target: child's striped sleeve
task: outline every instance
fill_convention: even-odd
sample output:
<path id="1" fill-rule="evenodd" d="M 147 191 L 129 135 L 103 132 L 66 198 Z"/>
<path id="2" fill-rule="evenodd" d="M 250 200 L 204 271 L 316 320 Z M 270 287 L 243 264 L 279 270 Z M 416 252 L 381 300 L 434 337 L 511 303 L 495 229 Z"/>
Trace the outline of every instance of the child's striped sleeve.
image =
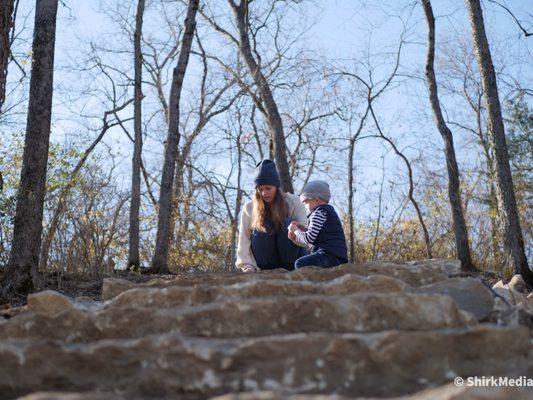
<path id="1" fill-rule="evenodd" d="M 297 230 L 295 233 L 297 241 L 309 245 L 314 245 L 316 239 L 321 230 L 325 223 L 327 218 L 327 214 L 324 210 L 318 209 L 311 214 L 308 227 L 306 231 Z"/>

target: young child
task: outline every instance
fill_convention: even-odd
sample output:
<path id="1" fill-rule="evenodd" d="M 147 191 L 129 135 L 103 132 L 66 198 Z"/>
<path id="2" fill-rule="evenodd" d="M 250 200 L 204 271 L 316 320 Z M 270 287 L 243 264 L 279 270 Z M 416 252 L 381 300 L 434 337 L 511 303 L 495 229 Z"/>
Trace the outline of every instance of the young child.
<path id="1" fill-rule="evenodd" d="M 295 222 L 292 222 L 288 229 L 288 234 L 290 239 L 299 244 L 305 244 L 311 248 L 311 254 L 297 259 L 295 263 L 295 269 L 301 268 L 307 266 L 331 267 L 339 265 L 347 262 L 347 248 L 346 241 L 341 222 L 334 208 L 328 204 L 331 197 L 329 186 L 326 182 L 317 180 L 307 183 L 302 190 L 300 195 L 300 199 L 309 214 L 308 217 L 309 221 L 307 229 Z"/>

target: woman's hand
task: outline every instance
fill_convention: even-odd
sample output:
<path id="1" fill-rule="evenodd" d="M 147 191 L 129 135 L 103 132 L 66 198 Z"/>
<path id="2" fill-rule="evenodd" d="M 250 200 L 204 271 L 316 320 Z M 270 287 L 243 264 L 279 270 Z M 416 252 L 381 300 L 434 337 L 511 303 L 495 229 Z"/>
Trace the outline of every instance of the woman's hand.
<path id="1" fill-rule="evenodd" d="M 249 273 L 258 272 L 259 270 L 260 269 L 251 265 L 247 265 L 243 267 L 242 270 L 245 273 Z"/>

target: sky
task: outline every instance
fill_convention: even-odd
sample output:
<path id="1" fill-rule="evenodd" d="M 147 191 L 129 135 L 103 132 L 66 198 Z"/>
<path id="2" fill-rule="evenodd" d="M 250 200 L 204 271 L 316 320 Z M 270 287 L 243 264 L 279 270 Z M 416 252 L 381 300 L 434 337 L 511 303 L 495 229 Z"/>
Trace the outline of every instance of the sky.
<path id="1" fill-rule="evenodd" d="M 378 53 L 393 50 L 397 45 L 403 22 L 407 26 L 408 40 L 402 55 L 402 70 L 406 73 L 421 75 L 424 66 L 425 48 L 425 25 L 420 5 L 406 6 L 407 2 L 390 1 L 316 0 L 307 3 L 303 11 L 293 23 L 299 26 L 308 26 L 308 31 L 303 35 L 300 45 L 319 57 L 344 61 L 347 68 L 365 52 Z M 105 42 L 113 30 L 112 24 L 102 13 L 102 5 L 114 3 L 108 0 L 65 0 L 60 4 L 56 48 L 56 71 L 55 84 L 59 88 L 54 97 L 54 119 L 53 140 L 68 143 L 78 137 L 72 132 L 83 130 L 80 125 L 65 116 L 72 112 L 73 100 L 69 93 L 76 84 L 76 74 L 65 71 L 76 59 L 83 56 L 82 52 L 89 41 Z M 387 132 L 401 144 L 406 153 L 414 158 L 422 153 L 437 150 L 443 145 L 429 115 L 425 124 L 417 121 L 417 128 L 427 132 L 412 132 L 413 119 L 429 111 L 424 85 L 412 85 L 391 92 L 379 102 L 379 115 Z M 530 55 L 531 39 L 524 39 L 512 18 L 501 9 L 485 1 L 487 8 L 485 15 L 491 46 L 498 49 L 494 57 L 510 54 Z M 374 215 L 376 204 L 368 206 L 368 196 L 378 190 L 381 177 L 381 157 L 386 150 L 381 142 L 367 140 L 356 149 L 356 180 L 366 187 L 366 194 L 357 198 L 359 212 Z M 460 0 L 446 1 L 432 1 L 437 21 L 437 41 L 441 43 L 451 40 L 459 33 L 470 33 L 464 2 Z M 345 162 L 339 162 L 339 169 L 330 173 L 335 202 L 345 208 Z M 127 175 L 132 147 L 121 133 L 107 139 L 106 143 L 123 157 L 122 165 L 123 171 Z M 405 182 L 405 170 L 399 161 L 388 150 L 386 158 L 388 180 Z M 530 0 L 514 0 L 506 2 L 520 18 L 526 18 Z M 101 104 L 86 104 L 80 113 L 100 115 Z M 160 148 L 147 149 L 147 154 L 153 153 L 152 166 L 158 168 Z M 329 126 L 329 135 L 342 135 L 346 128 L 342 126 Z M 512 48 L 501 50 L 500 43 L 510 38 L 517 38 Z M 31 27 L 31 13 L 21 5 L 20 18 L 27 17 L 26 24 Z M 515 72 L 531 83 L 531 68 L 522 70 Z M 457 134 L 456 138 L 459 150 L 469 147 L 466 140 Z M 470 161 L 471 153 L 459 151 L 459 157 L 465 164 Z M 87 76 L 84 72 L 79 72 L 80 83 L 86 84 Z M 391 68 L 389 64 L 378 66 L 378 71 L 385 72 Z M 443 168 L 444 158 L 436 161 L 435 169 Z M 222 163 L 215 162 L 222 173 L 228 168 Z M 126 177 L 120 181 L 126 188 L 129 182 Z M 134 11 L 136 2 L 131 0 L 130 12 Z M 246 171 L 248 175 L 253 172 L 250 166 Z M 395 15 L 402 15 L 402 21 Z M 123 6 L 129 3 L 122 1 Z"/>

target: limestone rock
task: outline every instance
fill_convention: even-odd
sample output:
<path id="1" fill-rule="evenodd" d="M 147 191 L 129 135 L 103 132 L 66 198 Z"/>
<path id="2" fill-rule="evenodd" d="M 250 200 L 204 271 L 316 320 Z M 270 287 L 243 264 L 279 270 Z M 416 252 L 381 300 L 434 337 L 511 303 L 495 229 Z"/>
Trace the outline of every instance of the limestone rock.
<path id="1" fill-rule="evenodd" d="M 0 341 L 0 392 L 7 397 L 22 391 L 53 390 L 97 390 L 101 391 L 122 390 L 148 397 L 163 397 L 178 393 L 206 397 L 230 392 L 263 390 L 286 391 L 293 393 L 337 393 L 344 396 L 371 396 L 380 397 L 404 395 L 432 386 L 445 384 L 456 376 L 507 376 L 522 375 L 527 367 L 528 330 L 524 328 L 501 328 L 478 326 L 470 328 L 460 328 L 429 331 L 387 331 L 379 333 L 360 333 L 342 334 L 322 333 L 267 336 L 258 338 L 210 339 L 187 338 L 173 334 L 151 336 L 130 340 L 105 340 L 94 343 L 70 345 L 47 340 L 32 341 L 11 339 Z"/>
<path id="2" fill-rule="evenodd" d="M 496 297 L 494 307 L 495 310 L 500 310 L 508 308 L 509 306 L 513 306 L 517 305 L 521 303 L 525 303 L 527 298 L 526 295 L 515 290 L 510 288 L 492 287 L 495 293 L 503 298 Z M 501 300 L 504 299 L 505 301 Z"/>
<path id="3" fill-rule="evenodd" d="M 455 302 L 460 309 L 472 313 L 477 320 L 482 320 L 488 317 L 492 312 L 494 305 L 494 297 L 490 289 L 485 286 L 479 279 L 469 277 L 467 278 L 452 278 L 448 280 L 439 282 L 429 285 L 419 287 L 418 291 L 422 293 L 437 294 L 442 294 L 450 296 Z"/>
<path id="4" fill-rule="evenodd" d="M 397 398 L 397 400 L 507 400 L 511 399 L 516 400 L 528 400 L 532 398 L 531 393 L 524 388 L 514 387 L 510 386 L 506 387 L 481 387 L 462 385 L 464 386 L 456 386 L 452 383 L 437 388 L 424 390 L 414 394 Z"/>
<path id="5" fill-rule="evenodd" d="M 391 262 L 373 262 L 360 265 L 354 264 L 346 264 L 338 268 L 365 276 L 372 275 L 383 275 L 399 279 L 414 287 L 434 283 L 448 279 L 447 269 L 439 263 L 434 263 L 428 261 L 414 264 L 410 264 Z"/>
<path id="6" fill-rule="evenodd" d="M 364 397 L 358 397 L 357 400 L 510 400 L 528 400 L 532 398 L 531 394 L 526 389 L 517 387 L 473 387 L 463 386 L 459 387 L 452 384 L 448 384 L 436 388 L 424 390 L 413 394 L 399 397 L 374 398 Z M 323 394 L 290 394 L 271 391 L 231 393 L 210 398 L 210 400 L 349 400 L 355 398 L 346 396 Z M 39 392 L 17 398 L 17 400 L 123 400 L 127 398 L 117 393 L 84 392 L 72 393 L 49 392 Z M 150 399 L 142 396 L 132 398 L 131 395 L 128 400 Z M 175 396 L 165 396 L 171 399 L 180 399 L 179 395 Z"/>
<path id="7" fill-rule="evenodd" d="M 457 259 L 429 259 L 431 260 L 415 261 L 410 261 L 405 264 L 410 265 L 414 266 L 419 265 L 424 265 L 443 270 L 450 276 L 452 276 L 461 273 L 461 261 Z"/>
<path id="8" fill-rule="evenodd" d="M 58 292 L 50 290 L 46 290 L 38 293 L 29 295 L 28 300 L 27 311 L 38 314 L 53 317 L 59 316 L 62 313 L 74 310 L 96 310 L 101 308 L 102 304 L 91 300 L 79 300 L 70 298 Z"/>
<path id="9" fill-rule="evenodd" d="M 494 290 L 499 294 L 506 298 L 509 302 L 513 304 L 517 304 L 525 299 L 528 295 L 526 286 L 524 281 L 521 275 L 518 274 L 513 276 L 511 280 L 506 284 L 503 283 L 503 280 L 499 280 L 492 288 Z"/>
<path id="10" fill-rule="evenodd" d="M 53 317 L 29 313 L 23 318 L 9 320 L 0 325 L 0 338 L 52 338 L 69 342 L 82 342 L 105 338 L 135 338 L 153 334 L 163 334 L 171 332 L 179 332 L 186 335 L 208 337 L 247 337 L 305 332 L 374 332 L 393 329 L 408 330 L 429 330 L 456 327 L 464 327 L 473 323 L 459 312 L 454 302 L 448 296 L 404 293 L 361 293 L 357 294 L 333 296 L 318 295 L 272 298 L 268 297 L 245 300 L 234 300 L 210 303 L 198 306 L 175 308 L 117 307 L 106 308 L 93 313 L 74 309 Z"/>
<path id="11" fill-rule="evenodd" d="M 159 277 L 142 283 L 119 279 L 106 279 L 103 286 L 105 302 L 95 302 L 85 298 L 71 299 L 52 291 L 31 296 L 28 309 L 0 320 L 0 400 L 26 395 L 28 400 L 106 400 L 111 399 L 146 400 L 150 399 L 197 400 L 230 393 L 247 398 L 315 399 L 394 398 L 405 396 L 405 400 L 502 398 L 521 398 L 507 387 L 500 391 L 445 387 L 455 376 L 533 376 L 533 346 L 529 340 L 531 331 L 509 316 L 504 326 L 477 322 L 473 315 L 482 316 L 484 295 L 478 283 L 469 279 L 448 279 L 460 265 L 456 260 L 428 260 L 417 262 L 377 262 L 360 265 L 345 265 L 330 269 L 308 268 L 292 272 L 277 270 L 248 274 L 228 272 L 185 274 Z M 527 296 L 503 284 L 501 288 L 511 295 Z M 529 310 L 527 302 L 519 302 L 520 313 Z"/>
<path id="12" fill-rule="evenodd" d="M 361 293 L 352 295 L 336 296 L 325 296 L 319 295 L 279 298 L 274 301 L 269 298 L 240 301 L 229 301 L 179 309 L 110 308 L 96 314 L 96 324 L 104 337 L 141 337 L 147 334 L 178 332 L 188 335 L 208 337 L 220 337 L 257 336 L 306 332 L 373 332 L 392 329 L 411 330 L 429 330 L 441 328 L 466 326 L 467 322 L 458 311 L 453 301 L 445 296 L 402 294 Z"/>
<path id="13" fill-rule="evenodd" d="M 136 285 L 133 283 L 124 279 L 114 278 L 106 278 L 103 280 L 102 291 L 102 299 L 107 300 L 111 299 L 115 297 L 122 292 L 135 287 Z"/>
<path id="14" fill-rule="evenodd" d="M 377 292 L 394 293 L 412 290 L 407 284 L 397 279 L 379 275 L 366 277 L 351 274 L 347 274 L 324 283 L 301 281 L 271 280 L 254 279 L 229 285 L 210 285 L 204 284 L 192 286 L 170 286 L 162 288 L 157 288 L 142 286 L 125 291 L 106 303 L 105 308 L 128 307 L 164 307 L 189 306 L 221 301 L 270 297 L 277 296 L 283 297 L 318 294 L 331 295 L 345 295 L 361 292 Z"/>
<path id="15" fill-rule="evenodd" d="M 526 293 L 527 295 L 527 288 L 522 276 L 519 274 L 515 274 L 511 279 L 508 284 L 509 288 L 521 293 Z"/>
<path id="16" fill-rule="evenodd" d="M 116 393 L 82 392 L 76 393 L 54 392 L 36 392 L 19 398 L 16 400 L 125 400 L 126 398 Z"/>
<path id="17" fill-rule="evenodd" d="M 348 400 L 351 398 L 337 395 L 317 394 L 293 395 L 269 391 L 261 391 L 258 392 L 231 393 L 211 398 L 210 400 Z M 368 398 L 363 398 L 359 397 L 358 400 L 368 400 Z M 386 397 L 380 400 L 387 400 Z"/>
<path id="18" fill-rule="evenodd" d="M 358 397 L 357 400 L 507 400 L 511 399 L 516 400 L 529 400 L 533 398 L 530 392 L 525 388 L 513 387 L 478 387 L 456 386 L 453 384 L 448 384 L 436 388 L 424 390 L 413 394 L 399 397 L 376 398 Z M 335 395 L 318 394 L 312 395 L 293 395 L 268 391 L 262 392 L 233 393 L 211 398 L 210 400 L 348 400 L 354 398 Z"/>
<path id="19" fill-rule="evenodd" d="M 504 281 L 500 279 L 499 281 L 495 283 L 492 287 L 492 289 L 503 288 L 507 288 L 507 285 L 502 282 Z"/>
<path id="20" fill-rule="evenodd" d="M 530 328 L 533 337 L 533 310 L 529 308 L 525 303 L 522 303 L 508 308 L 503 308 L 497 311 L 496 314 L 497 321 L 499 325 L 508 326 L 519 326 L 521 325 Z"/>
<path id="21" fill-rule="evenodd" d="M 90 312 L 73 308 L 54 315 L 38 314 L 31 312 L 27 312 L 9 320 L 0 322 L 0 340 L 11 338 L 44 338 L 61 341 L 72 342 L 85 342 L 97 339 L 101 335 L 94 323 L 94 315 Z"/>
<path id="22" fill-rule="evenodd" d="M 338 267 L 330 268 L 309 267 L 290 272 L 282 269 L 262 271 L 251 275 L 247 274 L 230 272 L 222 272 L 202 274 L 179 275 L 170 279 L 157 278 L 144 283 L 136 284 L 123 279 L 113 278 L 106 278 L 103 283 L 102 296 L 103 300 L 110 300 L 126 290 L 137 287 L 148 287 L 161 288 L 175 286 L 216 285 L 229 285 L 256 280 L 264 281 L 273 280 L 300 281 L 309 281 L 317 283 L 324 283 L 349 274 L 364 276 L 384 276 L 398 279 L 411 286 L 419 286 L 445 280 L 449 277 L 447 272 L 451 267 L 442 260 L 429 260 L 413 263 L 389 262 L 374 262 L 363 264 L 345 264 Z"/>
<path id="23" fill-rule="evenodd" d="M 60 314 L 65 311 L 73 309 L 75 307 L 74 302 L 72 299 L 57 292 L 52 290 L 46 290 L 28 296 L 28 302 L 27 309 L 35 313 L 52 316 L 52 317 Z"/>

